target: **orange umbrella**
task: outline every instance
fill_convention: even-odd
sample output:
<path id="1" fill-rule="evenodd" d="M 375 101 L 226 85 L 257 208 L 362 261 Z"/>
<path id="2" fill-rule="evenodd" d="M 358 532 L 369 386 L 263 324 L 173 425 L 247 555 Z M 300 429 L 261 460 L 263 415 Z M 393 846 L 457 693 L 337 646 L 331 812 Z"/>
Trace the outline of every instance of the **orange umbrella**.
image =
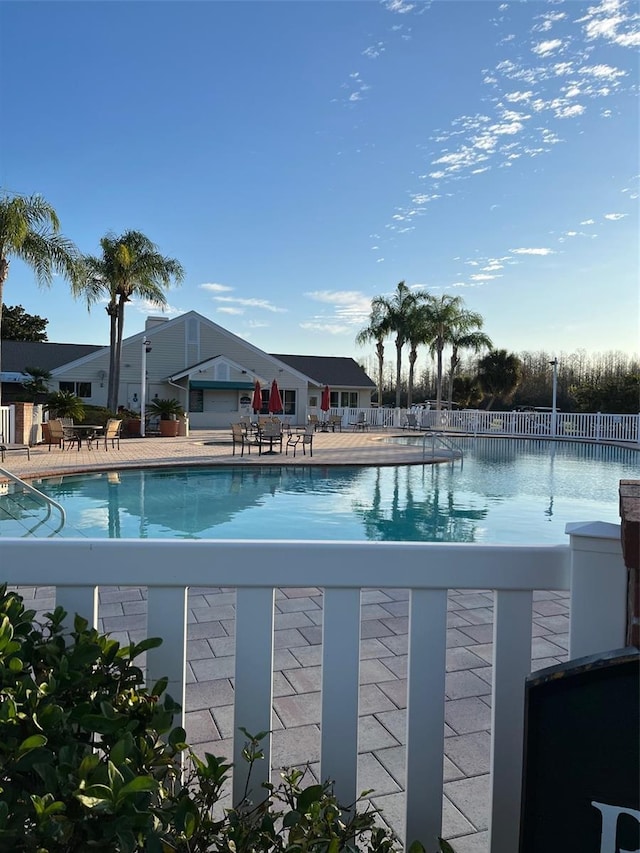
<path id="1" fill-rule="evenodd" d="M 256 379 L 255 383 L 253 396 L 252 403 L 252 408 L 255 415 L 260 412 L 262 408 L 262 399 L 260 382 Z"/>
<path id="2" fill-rule="evenodd" d="M 321 403 L 321 407 L 320 407 L 323 412 L 328 412 L 330 408 L 330 390 L 328 385 L 325 385 L 322 394 Z"/>
<path id="3" fill-rule="evenodd" d="M 268 407 L 268 411 L 272 414 L 281 413 L 283 410 L 283 406 L 281 397 L 278 386 L 277 381 L 274 379 L 272 383 Z"/>

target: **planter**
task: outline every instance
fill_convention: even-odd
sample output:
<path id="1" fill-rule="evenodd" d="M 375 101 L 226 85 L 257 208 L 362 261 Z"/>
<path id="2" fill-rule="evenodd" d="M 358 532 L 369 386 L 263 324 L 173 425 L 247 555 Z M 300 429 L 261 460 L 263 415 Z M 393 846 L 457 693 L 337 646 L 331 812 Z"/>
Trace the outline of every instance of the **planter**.
<path id="1" fill-rule="evenodd" d="M 141 420 L 138 418 L 131 418 L 126 421 L 126 431 L 129 436 L 134 436 L 139 437 L 141 433 Z"/>
<path id="2" fill-rule="evenodd" d="M 175 420 L 160 420 L 159 424 L 160 432 L 160 437 L 176 437 L 178 434 L 179 421 Z"/>

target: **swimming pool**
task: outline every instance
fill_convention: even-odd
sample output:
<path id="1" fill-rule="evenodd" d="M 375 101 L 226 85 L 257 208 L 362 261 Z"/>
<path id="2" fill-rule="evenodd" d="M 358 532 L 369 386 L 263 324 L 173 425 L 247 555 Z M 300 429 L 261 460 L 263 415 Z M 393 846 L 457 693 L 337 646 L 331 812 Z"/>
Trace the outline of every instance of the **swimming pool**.
<path id="1" fill-rule="evenodd" d="M 104 538 L 202 538 L 438 541 L 508 543 L 564 543 L 566 522 L 598 520 L 618 523 L 618 480 L 639 477 L 640 453 L 632 449 L 567 442 L 463 438 L 456 441 L 464 451 L 464 461 L 435 465 L 375 467 L 314 467 L 296 466 L 191 468 L 97 473 L 43 480 L 39 487 L 66 507 L 68 521 L 61 535 Z"/>

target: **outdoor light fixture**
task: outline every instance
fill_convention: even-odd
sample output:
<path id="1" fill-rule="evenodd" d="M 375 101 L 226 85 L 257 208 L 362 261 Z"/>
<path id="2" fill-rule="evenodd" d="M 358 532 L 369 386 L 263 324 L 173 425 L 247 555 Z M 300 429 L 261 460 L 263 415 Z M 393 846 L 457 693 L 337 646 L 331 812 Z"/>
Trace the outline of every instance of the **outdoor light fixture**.
<path id="1" fill-rule="evenodd" d="M 151 352 L 152 348 L 148 339 L 144 336 L 142 340 L 141 374 L 141 416 L 140 433 L 141 437 L 145 437 L 145 417 L 146 395 L 146 355 Z"/>
<path id="2" fill-rule="evenodd" d="M 553 369 L 552 405 L 551 422 L 551 435 L 556 437 L 557 431 L 557 383 L 558 361 L 557 357 L 548 363 Z"/>

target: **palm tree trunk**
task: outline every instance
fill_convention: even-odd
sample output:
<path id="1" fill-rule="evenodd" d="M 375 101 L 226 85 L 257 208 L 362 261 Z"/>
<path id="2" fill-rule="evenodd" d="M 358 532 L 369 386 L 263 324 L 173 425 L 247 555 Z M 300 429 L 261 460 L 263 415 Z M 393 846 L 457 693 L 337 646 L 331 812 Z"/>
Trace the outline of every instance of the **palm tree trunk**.
<path id="1" fill-rule="evenodd" d="M 400 408 L 401 384 L 401 363 L 403 342 L 396 338 L 396 350 L 397 354 L 396 371 L 396 408 Z"/>
<path id="2" fill-rule="evenodd" d="M 383 388 L 383 379 L 384 357 L 384 345 L 382 340 L 378 340 L 376 347 L 378 362 L 378 407 L 381 408 L 383 404 L 382 398 Z"/>
<path id="3" fill-rule="evenodd" d="M 120 294 L 118 301 L 117 328 L 116 353 L 114 368 L 114 393 L 116 401 L 116 411 L 117 409 L 117 400 L 119 395 L 121 359 L 123 337 L 124 321 L 124 309 L 126 298 L 123 294 Z"/>
<path id="4" fill-rule="evenodd" d="M 110 342 L 109 365 L 109 374 L 107 400 L 107 408 L 114 414 L 117 410 L 117 387 L 115 384 L 116 368 L 115 370 L 116 360 L 117 322 L 118 307 L 116 302 L 111 300 L 106 309 L 110 319 Z"/>
<path id="5" fill-rule="evenodd" d="M 417 351 L 415 347 L 412 347 L 409 356 L 409 364 L 408 387 L 407 408 L 410 408 L 412 404 L 412 400 L 414 379 L 414 373 L 415 363 L 417 359 Z"/>
<path id="6" fill-rule="evenodd" d="M 450 371 L 448 385 L 448 407 L 450 412 L 452 408 L 452 403 L 454 379 L 455 373 L 457 369 L 459 362 L 457 354 L 457 349 L 454 345 L 450 361 Z"/>
<path id="7" fill-rule="evenodd" d="M 436 388 L 436 411 L 441 411 L 442 393 L 442 362 L 443 346 L 439 345 L 437 349 L 437 365 Z"/>
<path id="8" fill-rule="evenodd" d="M 8 276 L 9 262 L 5 257 L 0 260 L 0 342 L 1 340 L 2 311 L 3 303 L 3 296 L 4 284 Z M 2 405 L 1 382 L 0 383 L 0 406 Z M 0 344 L 0 371 L 1 369 L 1 342 Z M 9 440 L 9 436 L 4 436 L 5 440 Z"/>

